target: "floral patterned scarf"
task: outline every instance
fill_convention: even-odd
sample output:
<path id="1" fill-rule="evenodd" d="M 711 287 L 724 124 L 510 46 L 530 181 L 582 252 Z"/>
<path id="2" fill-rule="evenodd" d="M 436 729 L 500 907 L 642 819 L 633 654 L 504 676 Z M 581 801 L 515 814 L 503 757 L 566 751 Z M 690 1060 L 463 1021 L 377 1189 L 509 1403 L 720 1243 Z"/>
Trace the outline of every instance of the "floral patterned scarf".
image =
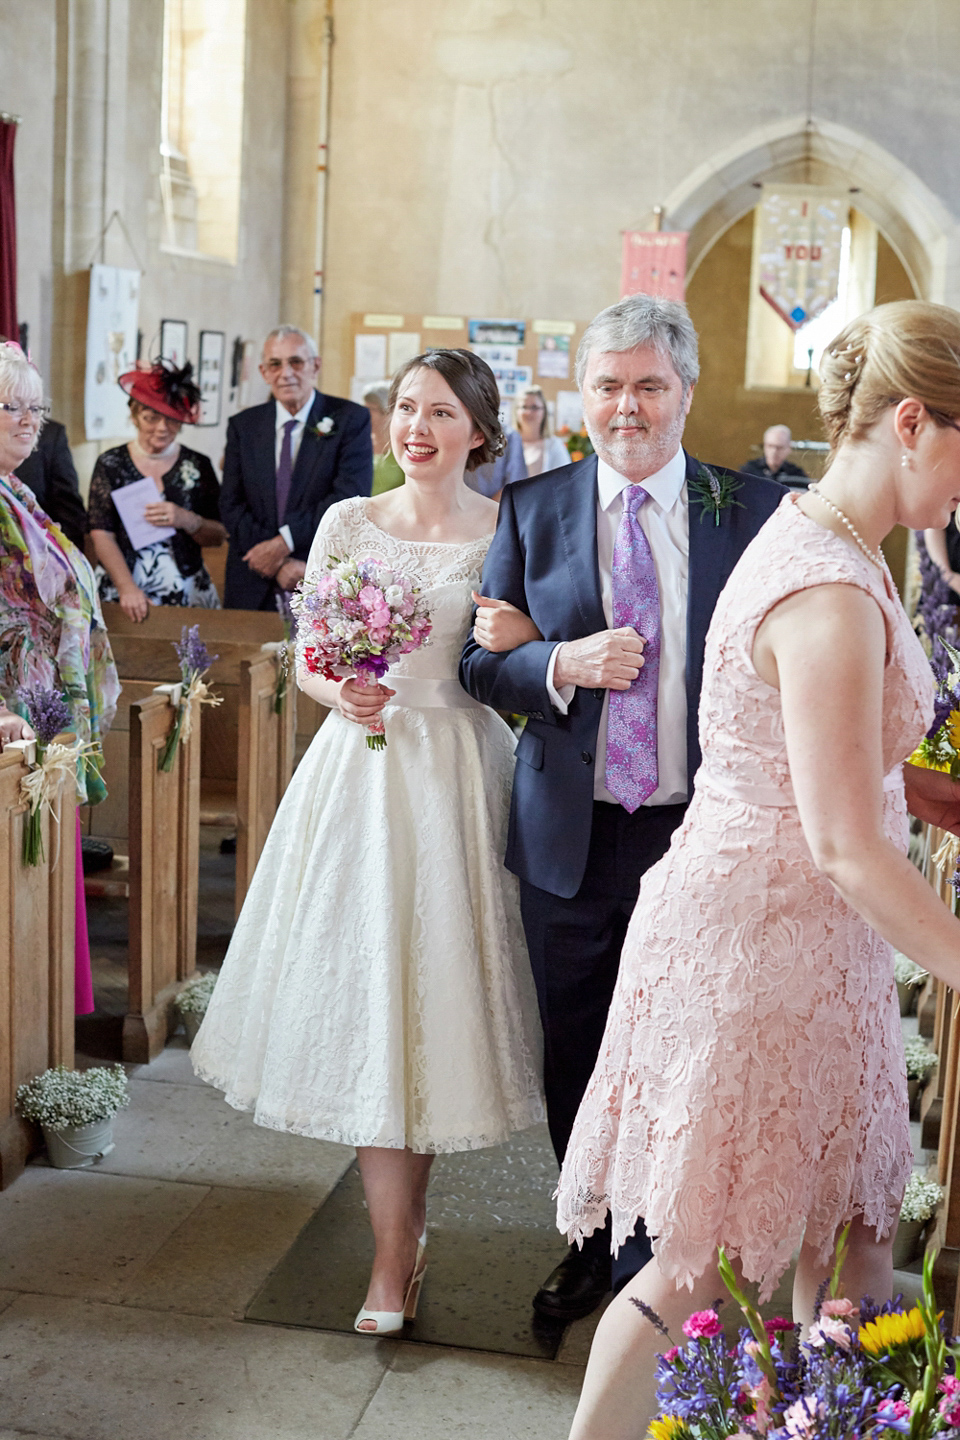
<path id="1" fill-rule="evenodd" d="M 26 715 L 16 693 L 22 685 L 62 691 L 72 707 L 77 738 L 98 748 L 115 715 L 120 687 L 101 612 L 92 570 L 86 559 L 44 513 L 29 490 L 14 476 L 0 476 L 0 695 L 11 710 Z M 82 762 L 78 769 L 78 802 L 98 804 L 107 792 L 96 765 Z"/>

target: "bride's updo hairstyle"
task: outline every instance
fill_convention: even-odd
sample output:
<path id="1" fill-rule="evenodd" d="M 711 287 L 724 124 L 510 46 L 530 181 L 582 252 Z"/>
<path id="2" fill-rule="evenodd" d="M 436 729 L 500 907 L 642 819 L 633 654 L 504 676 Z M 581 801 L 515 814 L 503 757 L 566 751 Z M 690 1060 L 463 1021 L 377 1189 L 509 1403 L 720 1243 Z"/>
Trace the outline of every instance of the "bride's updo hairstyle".
<path id="1" fill-rule="evenodd" d="M 849 323 L 826 349 L 821 362 L 818 402 L 830 450 L 828 465 L 843 442 L 862 440 L 887 409 L 905 398 L 919 399 L 935 422 L 942 426 L 960 415 L 960 313 L 948 307 L 915 299 L 882 304 Z"/>
<path id="2" fill-rule="evenodd" d="M 431 369 L 441 376 L 470 415 L 476 427 L 483 435 L 483 443 L 469 452 L 465 469 L 472 470 L 489 463 L 505 451 L 506 441 L 499 419 L 500 397 L 495 377 L 489 365 L 471 351 L 459 348 L 430 350 L 409 360 L 395 373 L 390 386 L 388 408 L 392 416 L 403 381 L 410 373 L 420 368 Z"/>

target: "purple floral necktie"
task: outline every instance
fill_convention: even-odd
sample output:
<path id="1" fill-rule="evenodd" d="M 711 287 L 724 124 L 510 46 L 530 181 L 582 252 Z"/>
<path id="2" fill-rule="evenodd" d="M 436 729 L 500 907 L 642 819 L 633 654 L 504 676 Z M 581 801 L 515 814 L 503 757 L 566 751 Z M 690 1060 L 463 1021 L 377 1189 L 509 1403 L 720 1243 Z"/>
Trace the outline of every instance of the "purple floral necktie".
<path id="1" fill-rule="evenodd" d="M 291 487 L 293 467 L 292 450 L 292 434 L 298 420 L 292 419 L 284 423 L 280 456 L 276 471 L 276 496 L 278 523 L 283 524 Z"/>
<path id="2" fill-rule="evenodd" d="M 643 667 L 627 691 L 609 690 L 606 766 L 606 787 L 631 814 L 658 788 L 657 709 L 660 648 L 660 604 L 655 569 L 649 543 L 639 523 L 638 510 L 649 496 L 640 484 L 628 484 L 623 491 L 623 510 L 615 541 L 613 561 L 613 629 L 631 625 L 645 640 Z"/>

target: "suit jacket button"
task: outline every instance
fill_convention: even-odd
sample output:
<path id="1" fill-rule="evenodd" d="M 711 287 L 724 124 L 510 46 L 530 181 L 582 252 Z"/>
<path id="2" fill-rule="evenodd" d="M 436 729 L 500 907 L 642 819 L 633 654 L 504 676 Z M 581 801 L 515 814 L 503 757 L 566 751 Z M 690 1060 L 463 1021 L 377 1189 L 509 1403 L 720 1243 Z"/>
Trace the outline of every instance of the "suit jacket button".
<path id="1" fill-rule="evenodd" d="M 584 751 L 581 754 L 581 759 L 584 764 L 590 764 L 593 758 L 590 752 Z"/>
<path id="2" fill-rule="evenodd" d="M 598 688 L 593 691 L 594 698 L 602 701 L 605 692 L 602 688 Z"/>

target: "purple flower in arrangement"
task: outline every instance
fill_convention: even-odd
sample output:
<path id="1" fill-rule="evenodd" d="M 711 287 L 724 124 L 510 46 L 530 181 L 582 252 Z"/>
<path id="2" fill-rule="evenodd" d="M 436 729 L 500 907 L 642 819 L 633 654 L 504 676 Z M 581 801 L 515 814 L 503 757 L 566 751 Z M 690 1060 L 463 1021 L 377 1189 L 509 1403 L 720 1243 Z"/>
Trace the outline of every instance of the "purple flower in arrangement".
<path id="1" fill-rule="evenodd" d="M 20 688 L 17 693 L 18 698 L 27 710 L 29 722 L 36 733 L 39 744 L 44 748 L 50 744 L 57 735 L 71 727 L 73 722 L 72 710 L 63 695 L 58 691 L 45 689 L 41 686 L 25 687 Z"/>
<path id="2" fill-rule="evenodd" d="M 194 676 L 203 674 L 219 657 L 215 655 L 211 656 L 199 635 L 199 626 L 195 625 L 189 628 L 185 626 L 182 629 L 180 642 L 173 642 L 179 660 L 183 683 L 188 686 Z"/>

